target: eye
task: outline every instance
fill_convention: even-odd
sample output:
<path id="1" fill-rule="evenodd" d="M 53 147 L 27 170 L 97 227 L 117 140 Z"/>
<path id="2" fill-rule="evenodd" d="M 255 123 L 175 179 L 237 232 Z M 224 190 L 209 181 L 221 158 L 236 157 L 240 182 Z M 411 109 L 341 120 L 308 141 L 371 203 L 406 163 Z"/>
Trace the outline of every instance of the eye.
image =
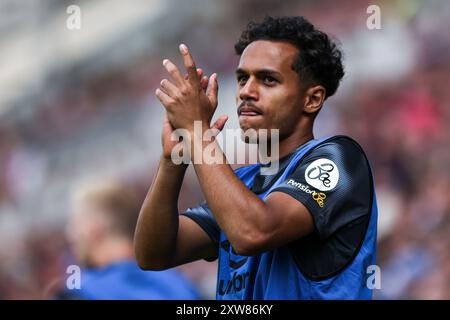
<path id="1" fill-rule="evenodd" d="M 270 76 L 265 76 L 263 79 L 264 84 L 270 85 L 274 85 L 277 81 L 276 79 Z"/>
<path id="2" fill-rule="evenodd" d="M 241 75 L 237 77 L 237 81 L 240 86 L 241 86 L 245 85 L 246 79 L 247 81 L 247 76 L 243 75 Z"/>

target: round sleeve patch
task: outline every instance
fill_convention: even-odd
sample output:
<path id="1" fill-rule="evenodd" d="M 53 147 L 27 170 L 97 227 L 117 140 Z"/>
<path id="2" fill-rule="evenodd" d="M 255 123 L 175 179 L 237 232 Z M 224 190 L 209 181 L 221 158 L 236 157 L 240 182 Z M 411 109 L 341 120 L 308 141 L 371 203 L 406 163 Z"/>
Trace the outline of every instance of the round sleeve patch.
<path id="1" fill-rule="evenodd" d="M 305 179 L 308 184 L 317 189 L 321 191 L 328 191 L 332 189 L 337 185 L 339 178 L 339 171 L 337 165 L 332 161 L 328 159 L 322 158 L 312 162 L 305 170 Z"/>

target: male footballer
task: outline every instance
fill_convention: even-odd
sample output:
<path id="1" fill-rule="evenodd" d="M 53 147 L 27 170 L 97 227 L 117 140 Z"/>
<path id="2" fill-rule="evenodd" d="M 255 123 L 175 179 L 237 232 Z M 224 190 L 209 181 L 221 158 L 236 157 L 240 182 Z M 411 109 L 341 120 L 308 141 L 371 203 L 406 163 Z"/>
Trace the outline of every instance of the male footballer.
<path id="1" fill-rule="evenodd" d="M 256 136 L 249 140 L 258 142 L 261 129 L 279 129 L 278 156 L 278 171 L 270 175 L 261 174 L 265 164 L 259 163 L 232 170 L 219 146 L 215 145 L 215 163 L 199 161 L 212 142 L 205 142 L 194 128 L 194 121 L 201 121 L 203 132 L 208 130 L 217 105 L 218 82 L 216 73 L 207 78 L 197 68 L 188 48 L 183 44 L 179 47 L 188 76 L 167 59 L 162 62 L 171 77 L 162 81 L 155 94 L 167 111 L 162 134 L 163 151 L 158 170 L 141 210 L 135 234 L 135 254 L 142 269 L 161 270 L 200 259 L 218 260 L 217 299 L 371 299 L 372 293 L 367 283 L 368 267 L 375 264 L 376 252 L 377 209 L 372 175 L 368 161 L 361 147 L 349 137 L 337 135 L 316 140 L 313 135 L 314 122 L 326 99 L 335 93 L 344 74 L 341 53 L 328 36 L 302 17 L 266 17 L 262 23 L 249 23 L 234 47 L 240 58 L 236 71 L 236 108 L 242 130 L 254 129 Z M 190 133 L 187 143 L 191 146 L 190 156 L 205 199 L 200 205 L 178 214 L 177 202 L 187 164 L 176 164 L 170 159 L 177 142 L 170 139 L 171 132 L 180 128 Z M 211 127 L 222 131 L 227 118 L 223 115 Z"/>

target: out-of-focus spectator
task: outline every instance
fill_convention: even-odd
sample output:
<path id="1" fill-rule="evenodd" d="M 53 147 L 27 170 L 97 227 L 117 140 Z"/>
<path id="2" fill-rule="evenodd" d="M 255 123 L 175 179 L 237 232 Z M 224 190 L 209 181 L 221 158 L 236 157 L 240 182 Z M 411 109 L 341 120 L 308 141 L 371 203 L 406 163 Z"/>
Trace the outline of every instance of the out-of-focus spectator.
<path id="1" fill-rule="evenodd" d="M 89 299 L 197 299 L 198 295 L 193 285 L 178 272 L 174 270 L 169 270 L 160 272 L 146 271 L 141 270 L 137 265 L 134 258 L 133 243 L 133 235 L 139 209 L 139 202 L 132 192 L 127 188 L 118 183 L 104 182 L 83 186 L 75 193 L 73 209 L 67 228 L 68 239 L 76 259 L 81 266 L 81 284 L 80 289 L 68 289 L 59 297 Z"/>

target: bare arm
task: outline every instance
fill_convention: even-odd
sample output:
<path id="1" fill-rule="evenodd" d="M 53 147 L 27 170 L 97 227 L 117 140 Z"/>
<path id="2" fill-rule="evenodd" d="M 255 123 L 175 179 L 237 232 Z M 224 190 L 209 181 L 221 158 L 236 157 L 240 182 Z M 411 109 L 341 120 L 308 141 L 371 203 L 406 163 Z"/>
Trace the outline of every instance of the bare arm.
<path id="1" fill-rule="evenodd" d="M 135 255 L 139 266 L 144 269 L 159 270 L 170 268 L 182 264 L 216 255 L 216 247 L 214 243 L 202 228 L 191 219 L 178 214 L 178 198 L 187 166 L 186 164 L 175 165 L 171 159 L 171 151 L 179 143 L 169 139 L 174 130 L 166 115 L 163 123 L 162 138 L 163 153 L 156 176 L 148 192 L 140 212 L 136 228 L 134 241 Z M 197 69 L 197 75 L 200 80 L 200 87 L 206 92 L 208 84 L 208 77 L 204 76 L 201 69 Z M 212 127 L 220 131 L 224 127 L 227 117 L 219 117 Z M 170 90 L 168 80 L 163 80 L 162 83 L 166 83 L 166 90 Z M 184 81 L 181 76 L 177 81 Z"/>
<path id="2" fill-rule="evenodd" d="M 307 208 L 301 203 L 288 195 L 281 192 L 275 192 L 271 194 L 263 201 L 247 187 L 235 174 L 227 162 L 225 157 L 217 143 L 214 141 L 216 153 L 215 164 L 200 163 L 198 160 L 194 165 L 202 190 L 217 221 L 238 254 L 245 255 L 252 255 L 275 248 L 307 235 L 314 230 L 314 224 L 312 216 Z M 192 143 L 192 148 L 198 151 L 191 154 L 205 155 L 204 148 L 209 144 L 200 140 Z"/>
<path id="3" fill-rule="evenodd" d="M 187 165 L 173 165 L 169 159 L 162 158 L 156 175 L 141 209 L 135 233 L 135 254 L 140 267 L 144 269 L 161 270 L 210 256 L 215 255 L 215 248 L 214 244 L 207 234 L 192 220 L 183 216 L 179 216 L 177 206 L 179 194 Z"/>

